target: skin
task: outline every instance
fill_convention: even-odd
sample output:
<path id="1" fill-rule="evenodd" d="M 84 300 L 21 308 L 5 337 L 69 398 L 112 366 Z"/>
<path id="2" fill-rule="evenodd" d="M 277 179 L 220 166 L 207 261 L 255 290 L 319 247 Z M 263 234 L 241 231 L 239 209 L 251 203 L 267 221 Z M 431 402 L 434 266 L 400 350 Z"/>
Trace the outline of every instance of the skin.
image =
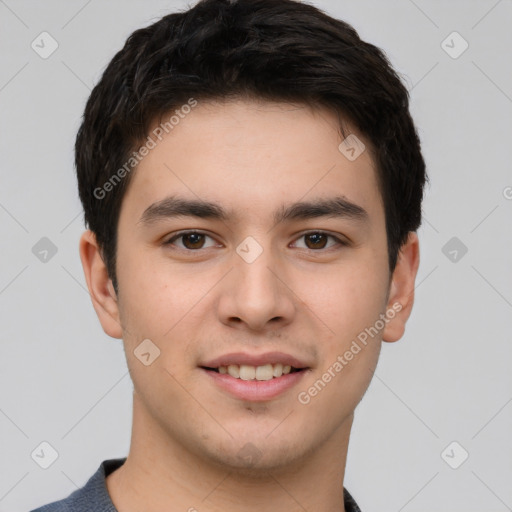
<path id="1" fill-rule="evenodd" d="M 401 338 L 414 301 L 414 283 L 419 263 L 418 236 L 413 232 L 401 250 L 393 275 L 389 274 L 384 211 L 369 150 L 351 162 L 337 148 L 342 140 L 337 116 L 329 111 L 302 106 L 239 99 L 228 103 L 201 102 L 139 163 L 122 203 L 118 228 L 117 269 L 119 293 L 115 294 L 93 234 L 87 230 L 80 240 L 80 254 L 92 301 L 104 331 L 111 337 L 122 339 L 134 388 L 132 442 L 126 463 L 107 478 L 107 488 L 119 512 L 204 511 L 242 512 L 272 510 L 332 512 L 343 510 L 342 486 L 353 412 L 367 389 L 376 366 L 382 341 L 393 342 Z M 276 350 L 307 360 L 311 366 L 298 385 L 271 400 L 259 402 L 236 399 L 216 386 L 197 364 L 229 352 L 263 353 Z M 367 224 L 344 218 L 321 218 L 273 223 L 273 212 L 286 203 L 341 195 L 368 211 Z M 218 202 L 235 215 L 226 221 L 185 217 L 165 219 L 147 226 L 139 221 L 147 206 L 170 195 Z M 306 406 L 298 401 L 297 394 L 313 385 L 362 332 L 397 302 L 402 308 Z M 203 249 L 186 249 L 188 240 L 176 239 L 173 245 L 164 245 L 174 233 L 191 228 L 206 232 Z M 236 247 L 249 235 L 255 238 L 264 251 L 250 265 L 236 253 Z M 150 339 L 160 350 L 160 356 L 147 367 L 133 353 L 143 339 Z M 326 231 L 350 243 L 345 247 L 328 238 L 327 247 L 318 249 L 303 232 Z M 251 463 L 238 456 L 248 442 L 259 450 Z M 362 134 L 350 130 L 368 145 Z"/>

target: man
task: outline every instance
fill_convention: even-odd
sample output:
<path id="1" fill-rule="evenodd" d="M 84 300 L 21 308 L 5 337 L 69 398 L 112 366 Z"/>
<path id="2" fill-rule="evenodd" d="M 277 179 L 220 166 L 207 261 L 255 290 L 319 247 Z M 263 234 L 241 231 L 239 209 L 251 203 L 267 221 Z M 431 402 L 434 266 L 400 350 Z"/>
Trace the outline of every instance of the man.
<path id="1" fill-rule="evenodd" d="M 343 485 L 348 442 L 355 409 L 367 389 L 378 360 L 381 343 L 400 340 L 411 311 L 419 259 L 418 229 L 426 174 L 417 134 L 409 113 L 407 92 L 381 50 L 360 40 L 353 28 L 309 5 L 289 0 L 203 0 L 187 11 L 167 16 L 151 26 L 134 32 L 109 65 L 89 98 L 76 144 L 77 176 L 88 229 L 80 239 L 80 254 L 93 305 L 106 334 L 122 339 L 134 388 L 132 440 L 128 457 L 104 461 L 85 486 L 64 500 L 41 508 L 38 512 L 63 511 L 299 511 L 359 511 L 358 506 Z"/>

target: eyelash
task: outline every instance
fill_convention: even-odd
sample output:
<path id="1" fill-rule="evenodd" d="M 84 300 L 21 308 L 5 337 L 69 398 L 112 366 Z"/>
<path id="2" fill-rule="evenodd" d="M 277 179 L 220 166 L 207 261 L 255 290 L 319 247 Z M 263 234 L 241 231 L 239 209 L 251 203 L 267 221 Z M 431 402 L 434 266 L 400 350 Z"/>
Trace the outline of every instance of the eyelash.
<path id="1" fill-rule="evenodd" d="M 315 234 L 324 235 L 336 241 L 336 245 L 344 247 L 349 245 L 349 243 L 342 239 L 330 233 L 324 231 L 318 230 L 314 231 L 314 230 L 302 234 L 295 240 L 298 240 L 307 236 Z M 177 233 L 164 243 L 164 245 L 172 246 L 174 241 L 182 238 L 187 235 L 196 234 L 211 238 L 213 241 L 213 237 L 201 231 L 191 230 L 186 231 L 182 231 Z M 330 247 L 317 249 L 310 249 L 306 248 L 305 250 L 315 253 L 324 252 L 335 247 L 335 245 Z M 205 248 L 192 249 L 177 247 L 178 250 L 189 252 L 198 252 Z"/>

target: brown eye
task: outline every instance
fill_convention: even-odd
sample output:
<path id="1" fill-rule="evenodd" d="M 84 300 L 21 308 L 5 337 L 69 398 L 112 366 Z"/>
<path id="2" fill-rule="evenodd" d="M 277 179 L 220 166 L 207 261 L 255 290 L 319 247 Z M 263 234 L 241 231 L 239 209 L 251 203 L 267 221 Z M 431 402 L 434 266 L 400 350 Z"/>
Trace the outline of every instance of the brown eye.
<path id="1" fill-rule="evenodd" d="M 327 243 L 328 235 L 320 233 L 313 233 L 304 236 L 306 242 L 306 246 L 310 249 L 321 249 L 325 247 Z"/>
<path id="2" fill-rule="evenodd" d="M 314 251 L 328 250 L 337 246 L 340 248 L 349 244 L 342 239 L 326 232 L 318 231 L 306 233 L 299 237 L 295 243 L 294 241 L 294 246 L 303 249 Z"/>
<path id="3" fill-rule="evenodd" d="M 188 250 L 192 251 L 215 246 L 215 240 L 210 236 L 200 232 L 191 231 L 189 232 L 182 232 L 175 235 L 163 244 L 169 246 L 175 246 L 179 249 Z M 207 239 L 211 240 L 208 245 Z"/>
<path id="4" fill-rule="evenodd" d="M 199 233 L 193 233 L 189 234 L 183 235 L 181 237 L 183 241 L 183 245 L 188 249 L 201 249 L 204 244 L 204 235 Z"/>

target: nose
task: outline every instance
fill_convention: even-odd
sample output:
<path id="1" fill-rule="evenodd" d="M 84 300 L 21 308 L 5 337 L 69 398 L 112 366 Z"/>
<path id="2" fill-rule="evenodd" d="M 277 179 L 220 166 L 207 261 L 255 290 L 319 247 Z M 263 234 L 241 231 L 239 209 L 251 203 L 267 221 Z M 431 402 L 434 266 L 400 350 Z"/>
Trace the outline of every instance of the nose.
<path id="1" fill-rule="evenodd" d="M 270 250 L 264 250 L 255 261 L 247 262 L 237 254 L 233 254 L 234 267 L 223 282 L 223 286 L 218 304 L 218 314 L 221 321 L 231 327 L 244 328 L 256 331 L 275 330 L 285 326 L 292 322 L 296 310 L 293 292 L 287 284 L 282 264 L 278 259 L 273 257 Z"/>

